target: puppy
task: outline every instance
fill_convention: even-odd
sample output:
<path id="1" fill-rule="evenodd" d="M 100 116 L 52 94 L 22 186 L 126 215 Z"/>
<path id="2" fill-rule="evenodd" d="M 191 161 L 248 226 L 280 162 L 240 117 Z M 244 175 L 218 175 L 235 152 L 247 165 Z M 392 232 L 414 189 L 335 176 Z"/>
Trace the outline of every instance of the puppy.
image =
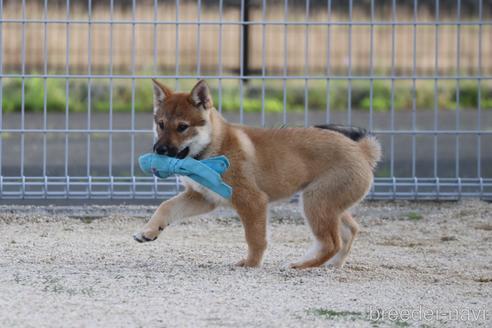
<path id="1" fill-rule="evenodd" d="M 154 96 L 154 117 L 158 139 L 154 146 L 155 153 L 182 158 L 189 156 L 199 159 L 217 155 L 225 155 L 229 158 L 231 166 L 223 176 L 224 181 L 233 187 L 233 195 L 229 201 L 186 177 L 181 178 L 187 190 L 162 203 L 142 230 L 134 235 L 134 239 L 141 243 L 155 240 L 163 229 L 176 219 L 207 213 L 220 205 L 231 206 L 236 210 L 244 227 L 249 253 L 236 265 L 248 267 L 260 267 L 267 244 L 267 210 L 270 202 L 291 197 L 294 193 L 301 192 L 301 207 L 314 237 L 314 245 L 303 258 L 290 266 L 300 269 L 320 266 L 327 262 L 337 268 L 343 265 L 358 231 L 358 225 L 347 210 L 365 197 L 371 186 L 374 169 L 381 156 L 381 147 L 377 140 L 363 129 L 332 125 L 302 128 L 263 129 L 227 123 L 214 107 L 209 89 L 205 81 L 199 81 L 189 93 L 175 93 L 157 81 L 153 80 Z"/>

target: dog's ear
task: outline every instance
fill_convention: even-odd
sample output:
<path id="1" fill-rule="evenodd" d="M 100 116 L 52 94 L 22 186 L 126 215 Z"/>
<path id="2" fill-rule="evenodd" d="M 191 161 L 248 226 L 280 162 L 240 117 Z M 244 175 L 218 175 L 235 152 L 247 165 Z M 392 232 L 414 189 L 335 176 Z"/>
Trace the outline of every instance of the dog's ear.
<path id="1" fill-rule="evenodd" d="M 152 79 L 154 92 L 153 101 L 154 99 L 154 114 L 160 107 L 160 106 L 165 100 L 167 98 L 172 95 L 172 91 L 168 88 L 154 79 Z"/>
<path id="2" fill-rule="evenodd" d="M 190 97 L 191 101 L 196 107 L 206 109 L 204 110 L 209 109 L 213 107 L 212 97 L 211 96 L 210 91 L 205 81 L 204 80 L 200 80 L 193 88 L 190 94 Z"/>

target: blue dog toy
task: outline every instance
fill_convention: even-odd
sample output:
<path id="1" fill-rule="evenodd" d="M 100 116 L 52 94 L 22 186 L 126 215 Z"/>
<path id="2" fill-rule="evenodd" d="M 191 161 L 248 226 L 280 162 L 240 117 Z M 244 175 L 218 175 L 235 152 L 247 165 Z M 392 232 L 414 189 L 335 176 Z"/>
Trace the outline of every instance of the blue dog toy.
<path id="1" fill-rule="evenodd" d="M 198 160 L 188 157 L 181 159 L 174 158 L 162 155 L 158 155 L 153 153 L 148 153 L 139 157 L 139 163 L 141 170 L 147 173 L 152 174 L 160 178 L 165 178 L 173 174 L 189 176 L 190 178 L 225 198 L 230 199 L 232 192 L 232 188 L 222 180 L 220 174 L 224 173 L 229 167 L 229 162 L 226 156 L 217 156 L 202 160 Z"/>

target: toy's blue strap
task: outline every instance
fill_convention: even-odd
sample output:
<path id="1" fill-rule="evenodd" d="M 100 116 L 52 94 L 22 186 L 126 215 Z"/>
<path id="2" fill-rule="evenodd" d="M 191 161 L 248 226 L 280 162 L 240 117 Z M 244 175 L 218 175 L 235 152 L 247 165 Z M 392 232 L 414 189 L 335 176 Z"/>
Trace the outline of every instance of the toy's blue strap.
<path id="1" fill-rule="evenodd" d="M 195 181 L 217 193 L 223 197 L 226 198 L 230 198 L 232 194 L 232 190 L 231 186 L 230 186 L 221 180 L 218 184 L 211 183 L 210 180 L 208 180 L 199 175 L 191 174 L 190 173 L 189 177 Z"/>
<path id="2" fill-rule="evenodd" d="M 219 156 L 208 158 L 209 159 L 200 160 L 200 162 L 206 165 L 211 168 L 215 171 L 220 174 L 224 173 L 229 167 L 230 165 L 228 160 L 227 157 L 223 156 Z"/>
<path id="3" fill-rule="evenodd" d="M 197 182 L 226 198 L 230 198 L 232 194 L 232 188 L 222 181 L 220 174 L 226 171 L 229 166 L 229 160 L 224 156 L 219 156 L 210 158 L 203 160 L 196 160 L 192 158 L 179 159 L 155 154 L 144 154 L 139 159 L 139 163 L 141 168 L 144 172 L 153 174 L 160 178 L 165 178 L 173 174 L 184 175 L 188 176 Z"/>

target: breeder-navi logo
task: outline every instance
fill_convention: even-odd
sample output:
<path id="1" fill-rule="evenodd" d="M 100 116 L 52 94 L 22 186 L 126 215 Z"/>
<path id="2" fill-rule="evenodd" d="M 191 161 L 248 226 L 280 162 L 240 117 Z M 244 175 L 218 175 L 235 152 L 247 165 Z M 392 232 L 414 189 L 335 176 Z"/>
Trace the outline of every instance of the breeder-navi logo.
<path id="1" fill-rule="evenodd" d="M 486 321 L 488 318 L 487 310 L 483 308 L 462 308 L 440 309 L 426 308 L 419 304 L 418 308 L 408 309 L 402 309 L 390 308 L 384 309 L 371 307 L 368 314 L 371 321 L 392 321 L 396 322 L 419 321 L 429 322 L 432 321 L 459 321 L 464 322 L 466 321 L 471 322 Z"/>

